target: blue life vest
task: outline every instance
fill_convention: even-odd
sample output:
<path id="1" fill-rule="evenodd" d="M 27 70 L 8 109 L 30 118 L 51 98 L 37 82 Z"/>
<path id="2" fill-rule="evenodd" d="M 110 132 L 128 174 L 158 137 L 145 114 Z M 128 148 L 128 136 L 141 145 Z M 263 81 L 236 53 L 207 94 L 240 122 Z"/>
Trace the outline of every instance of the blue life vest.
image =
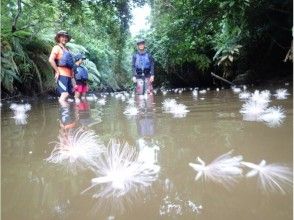
<path id="1" fill-rule="evenodd" d="M 58 60 L 57 65 L 57 66 L 61 67 L 65 67 L 72 68 L 74 67 L 74 60 L 73 56 L 69 51 L 64 49 L 60 46 L 63 52 L 62 56 L 60 60 Z"/>
<path id="2" fill-rule="evenodd" d="M 74 71 L 75 75 L 75 79 L 78 80 L 84 81 L 88 80 L 88 72 L 87 68 L 81 65 L 79 66 L 75 66 Z"/>
<path id="3" fill-rule="evenodd" d="M 149 55 L 146 51 L 145 53 L 137 53 L 136 56 L 136 60 L 135 65 L 136 69 L 141 70 L 143 71 L 147 69 L 150 70 L 151 68 L 151 63 Z"/>

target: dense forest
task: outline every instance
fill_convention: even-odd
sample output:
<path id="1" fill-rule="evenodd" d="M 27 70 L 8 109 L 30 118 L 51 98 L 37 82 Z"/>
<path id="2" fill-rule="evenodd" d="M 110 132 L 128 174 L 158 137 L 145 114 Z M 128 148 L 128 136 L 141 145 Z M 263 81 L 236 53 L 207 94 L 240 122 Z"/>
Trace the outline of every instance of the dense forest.
<path id="1" fill-rule="evenodd" d="M 272 79 L 279 79 L 286 78 L 292 80 L 292 29 L 293 21 L 292 16 L 293 4 L 292 0 L 94 0 L 1 0 L 1 88 L 2 96 L 19 94 L 32 95 L 46 94 L 55 90 L 55 85 L 53 72 L 48 62 L 48 57 L 54 43 L 54 37 L 56 32 L 60 30 L 66 30 L 72 35 L 72 39 L 68 46 L 74 53 L 85 52 L 87 56 L 86 65 L 90 73 L 90 85 L 93 90 L 118 90 L 129 89 L 133 87 L 131 79 L 131 55 L 135 49 L 135 40 L 142 37 L 146 39 L 148 49 L 153 54 L 156 64 L 156 86 L 174 87 L 199 86 L 213 85 L 214 81 L 210 76 L 210 72 L 214 72 L 221 76 L 237 83 L 256 83 Z M 129 28 L 132 19 L 131 10 L 145 4 L 151 5 L 150 29 L 135 36 L 131 36 Z"/>

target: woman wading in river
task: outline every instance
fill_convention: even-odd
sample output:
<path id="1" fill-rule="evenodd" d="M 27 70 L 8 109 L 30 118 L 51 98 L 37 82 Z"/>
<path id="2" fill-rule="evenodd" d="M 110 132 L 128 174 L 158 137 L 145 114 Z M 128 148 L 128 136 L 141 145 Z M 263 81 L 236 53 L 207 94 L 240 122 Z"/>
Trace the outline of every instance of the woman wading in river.
<path id="1" fill-rule="evenodd" d="M 67 47 L 66 49 L 66 43 L 70 42 L 71 36 L 65 31 L 60 31 L 56 34 L 55 39 L 57 45 L 54 46 L 51 52 L 49 59 L 50 64 L 54 70 L 55 72 L 55 79 L 57 83 L 57 89 L 60 94 L 59 100 L 60 104 L 65 105 L 67 104 L 66 99 L 67 101 L 68 95 L 73 93 L 73 87 L 74 89 L 73 83 L 75 86 L 75 81 L 73 75 L 73 70 L 74 62 L 73 57 Z"/>

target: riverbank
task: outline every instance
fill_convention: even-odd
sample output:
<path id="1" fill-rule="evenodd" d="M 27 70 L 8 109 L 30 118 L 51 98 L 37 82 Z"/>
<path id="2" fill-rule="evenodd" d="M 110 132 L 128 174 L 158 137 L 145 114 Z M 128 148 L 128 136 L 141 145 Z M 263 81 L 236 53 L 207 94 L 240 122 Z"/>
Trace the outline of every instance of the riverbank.
<path id="1" fill-rule="evenodd" d="M 16 93 L 10 94 L 1 92 L 1 102 L 14 101 L 34 100 L 45 99 L 55 99 L 59 96 L 58 92 L 54 89 L 50 90 L 49 90 L 42 93 L 36 93 L 29 95 L 22 94 L 20 93 Z M 249 84 L 245 85 L 249 88 L 258 87 L 267 88 L 269 89 L 273 87 L 284 87 L 290 90 L 294 89 L 293 88 L 293 78 L 290 76 L 286 77 L 277 77 L 273 79 L 265 80 L 258 80 L 255 82 L 251 84 Z M 223 84 L 213 85 L 209 87 L 205 86 L 199 87 L 198 86 L 192 87 L 184 87 L 183 89 L 188 91 L 192 88 L 198 88 L 199 90 L 208 88 L 212 90 L 214 90 L 218 88 L 229 89 L 230 87 L 231 86 L 225 83 Z M 118 90 L 114 90 L 110 88 L 108 88 L 97 90 L 93 90 L 89 91 L 89 94 L 112 93 L 116 92 L 129 91 L 134 91 L 134 85 L 133 88 L 122 90 L 123 89 Z M 169 88 L 163 88 L 167 90 L 172 89 L 177 89 L 176 87 L 173 87 Z M 161 87 L 156 87 L 158 88 L 153 88 L 156 90 L 160 90 Z M 241 87 L 244 85 L 236 85 L 236 87 Z"/>

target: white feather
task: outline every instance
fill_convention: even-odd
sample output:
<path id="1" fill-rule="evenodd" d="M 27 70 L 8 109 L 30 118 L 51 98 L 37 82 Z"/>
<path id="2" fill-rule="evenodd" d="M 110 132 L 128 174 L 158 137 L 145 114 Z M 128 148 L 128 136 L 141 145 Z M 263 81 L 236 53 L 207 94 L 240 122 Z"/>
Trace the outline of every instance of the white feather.
<path id="1" fill-rule="evenodd" d="M 61 135 L 59 137 L 59 141 L 55 142 L 55 146 L 51 154 L 46 160 L 47 162 L 57 164 L 62 164 L 66 166 L 70 170 L 75 171 L 76 168 L 86 168 L 89 166 L 93 166 L 97 163 L 95 162 L 100 155 L 105 149 L 103 145 L 99 140 L 97 135 L 93 131 L 89 130 L 84 131 L 83 129 L 78 129 L 66 135 L 67 136 Z"/>
<path id="2" fill-rule="evenodd" d="M 226 187 L 235 183 L 236 183 L 237 176 L 238 177 L 242 174 L 241 163 L 243 157 L 241 155 L 235 156 L 231 156 L 232 151 L 222 155 L 217 158 L 209 164 L 207 166 L 205 163 L 200 157 L 197 157 L 197 162 L 198 160 L 199 164 L 193 163 L 189 163 L 189 164 L 197 173 L 195 180 L 199 180 L 201 177 L 205 180 L 209 180 L 222 184 Z"/>
<path id="3" fill-rule="evenodd" d="M 177 106 L 177 103 L 175 99 L 165 99 L 162 104 L 163 104 L 163 107 L 165 111 L 170 111 L 176 104 Z"/>
<path id="4" fill-rule="evenodd" d="M 126 107 L 124 113 L 125 115 L 130 116 L 134 116 L 138 114 L 139 112 L 138 108 L 134 106 L 130 105 Z"/>
<path id="5" fill-rule="evenodd" d="M 250 92 L 244 91 L 245 92 L 241 92 L 239 95 L 239 99 L 249 99 L 251 95 L 251 93 Z"/>
<path id="6" fill-rule="evenodd" d="M 261 160 L 260 164 L 256 164 L 248 162 L 242 162 L 242 164 L 251 169 L 245 176 L 249 178 L 254 176 L 258 176 L 258 181 L 259 187 L 263 190 L 267 192 L 280 192 L 285 195 L 287 189 L 293 187 L 293 175 L 292 171 L 289 167 L 278 164 L 266 164 L 266 160 Z"/>
<path id="7" fill-rule="evenodd" d="M 180 117 L 185 117 L 186 115 L 189 111 L 188 109 L 187 111 L 187 106 L 186 106 L 183 104 L 177 104 L 173 106 L 172 107 L 169 111 L 171 113 L 175 116 L 173 117 L 182 118 Z"/>
<path id="8" fill-rule="evenodd" d="M 233 92 L 236 93 L 240 93 L 242 90 L 240 88 L 236 87 L 232 87 Z"/>
<path id="9" fill-rule="evenodd" d="M 100 105 L 105 105 L 106 103 L 106 102 L 105 98 L 102 98 L 100 99 L 96 102 Z"/>
<path id="10" fill-rule="evenodd" d="M 276 127 L 280 126 L 285 118 L 286 117 L 283 109 L 279 106 L 275 107 L 271 107 L 265 110 L 258 118 L 258 120 L 263 121 L 270 127 Z"/>
<path id="11" fill-rule="evenodd" d="M 286 99 L 288 98 L 286 97 L 290 95 L 287 90 L 288 89 L 277 89 L 275 94 L 273 95 L 278 99 L 283 99 L 281 100 Z"/>
<path id="12" fill-rule="evenodd" d="M 122 145 L 118 142 L 114 140 L 110 141 L 106 151 L 103 155 L 103 157 L 98 160 L 96 166 L 95 171 L 98 177 L 92 179 L 92 185 L 82 192 L 85 192 L 98 185 L 103 184 L 103 190 L 99 191 L 94 194 L 95 197 L 107 197 L 114 196 L 119 197 L 125 194 L 131 190 L 140 187 L 147 187 L 151 185 L 158 177 L 159 167 L 151 167 L 138 159 L 138 155 L 137 151 L 126 143 Z"/>

